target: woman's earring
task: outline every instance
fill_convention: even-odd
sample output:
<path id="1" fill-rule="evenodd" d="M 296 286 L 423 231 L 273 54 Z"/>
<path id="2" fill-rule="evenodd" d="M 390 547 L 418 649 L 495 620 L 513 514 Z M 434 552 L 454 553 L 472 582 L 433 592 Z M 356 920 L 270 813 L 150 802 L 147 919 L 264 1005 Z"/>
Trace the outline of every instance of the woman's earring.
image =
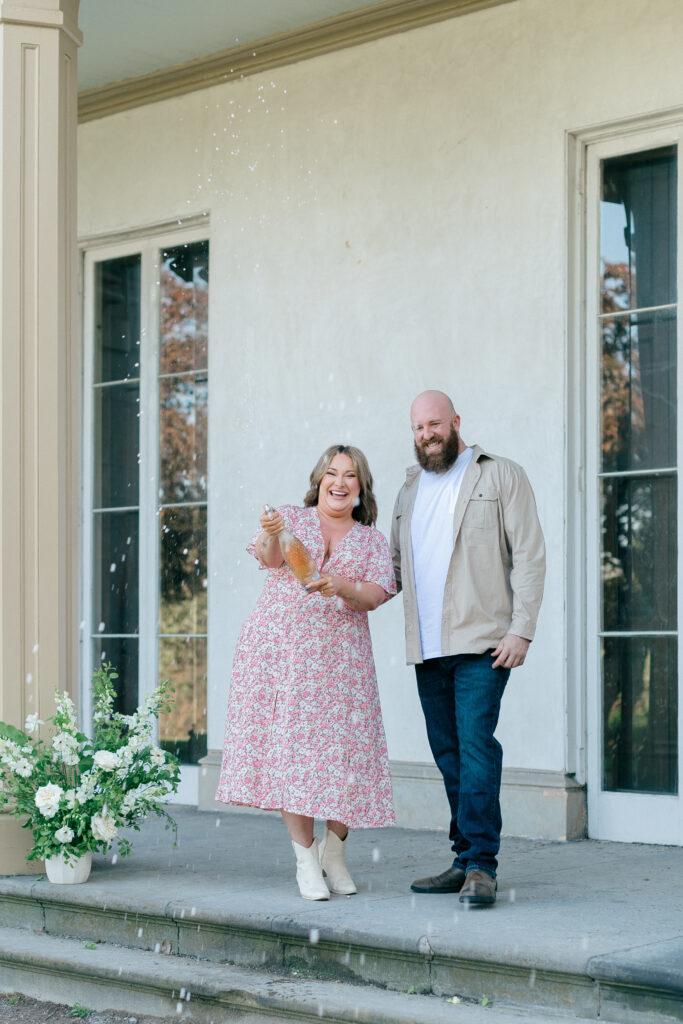
<path id="1" fill-rule="evenodd" d="M 358 496 L 354 499 L 353 506 L 355 508 L 359 507 L 361 503 L 360 496 Z"/>

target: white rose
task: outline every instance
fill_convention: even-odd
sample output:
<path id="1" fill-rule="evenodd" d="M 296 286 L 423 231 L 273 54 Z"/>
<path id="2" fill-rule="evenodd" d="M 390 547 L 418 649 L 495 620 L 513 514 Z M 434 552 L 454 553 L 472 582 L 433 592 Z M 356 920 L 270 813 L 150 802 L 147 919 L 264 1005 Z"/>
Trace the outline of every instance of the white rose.
<path id="1" fill-rule="evenodd" d="M 74 836 L 73 830 L 67 826 L 64 826 L 55 832 L 54 837 L 58 842 L 65 844 L 71 842 Z"/>
<path id="2" fill-rule="evenodd" d="M 28 714 L 25 725 L 25 731 L 32 733 L 37 729 L 39 725 L 46 724 L 41 720 L 39 718 L 38 713 Z"/>
<path id="3" fill-rule="evenodd" d="M 25 758 L 20 758 L 16 763 L 14 769 L 16 773 L 22 777 L 27 778 L 31 776 L 33 769 L 33 765 Z"/>
<path id="4" fill-rule="evenodd" d="M 53 818 L 57 812 L 60 798 L 63 792 L 60 786 L 53 784 L 48 784 L 36 790 L 35 799 L 35 803 L 41 814 L 47 818 Z"/>
<path id="5" fill-rule="evenodd" d="M 114 821 L 111 817 L 106 815 L 103 811 L 91 818 L 91 830 L 94 837 L 98 840 L 109 843 L 117 836 L 118 829 Z"/>
<path id="6" fill-rule="evenodd" d="M 150 758 L 152 765 L 159 766 L 163 766 L 166 761 L 165 752 L 160 748 L 155 746 L 151 748 L 150 754 Z"/>
<path id="7" fill-rule="evenodd" d="M 105 771 L 111 771 L 115 769 L 119 766 L 119 758 L 117 754 L 106 750 L 96 752 L 93 759 L 96 766 Z"/>

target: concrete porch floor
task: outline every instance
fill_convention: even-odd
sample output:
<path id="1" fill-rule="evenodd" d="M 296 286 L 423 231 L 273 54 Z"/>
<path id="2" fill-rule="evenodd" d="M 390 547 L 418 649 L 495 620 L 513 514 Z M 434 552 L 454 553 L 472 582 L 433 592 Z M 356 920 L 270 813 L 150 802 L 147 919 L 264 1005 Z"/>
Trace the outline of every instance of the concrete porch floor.
<path id="1" fill-rule="evenodd" d="M 346 858 L 360 892 L 354 897 L 333 896 L 328 903 L 301 900 L 294 880 L 294 855 L 279 815 L 260 812 L 217 814 L 178 806 L 171 809 L 179 825 L 178 848 L 172 849 L 172 834 L 152 820 L 134 838 L 131 858 L 96 857 L 89 882 L 79 886 L 56 886 L 32 876 L 0 877 L 0 926 L 116 944 L 120 946 L 311 977 L 316 976 L 439 996 L 458 995 L 494 1006 L 524 1007 L 581 1018 L 620 1021 L 683 1020 L 683 849 L 589 841 L 566 843 L 505 838 L 501 849 L 498 902 L 494 908 L 467 910 L 453 895 L 415 895 L 408 889 L 413 878 L 443 870 L 451 860 L 446 833 L 395 828 L 352 833 Z"/>

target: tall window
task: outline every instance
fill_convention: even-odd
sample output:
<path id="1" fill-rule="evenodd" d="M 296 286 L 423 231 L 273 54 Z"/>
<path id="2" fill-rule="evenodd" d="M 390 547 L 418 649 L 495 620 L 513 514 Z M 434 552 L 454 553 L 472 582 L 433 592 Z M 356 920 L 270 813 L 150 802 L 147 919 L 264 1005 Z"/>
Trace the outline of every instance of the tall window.
<path id="1" fill-rule="evenodd" d="M 159 675 L 172 681 L 175 694 L 175 709 L 160 720 L 161 744 L 191 763 L 207 753 L 206 706 L 207 634 L 207 458 L 208 364 L 208 243 L 202 242 L 166 250 L 162 253 L 159 379 L 160 407 L 160 490 Z"/>
<path id="2" fill-rule="evenodd" d="M 140 254 L 99 262 L 95 268 L 95 306 L 93 404 L 93 524 L 91 662 L 111 661 L 119 671 L 119 704 L 124 713 L 130 713 L 136 707 L 139 651 L 139 510 L 140 390 Z"/>
<path id="3" fill-rule="evenodd" d="M 86 259 L 87 318 L 86 364 L 89 387 L 84 432 L 91 445 L 86 474 L 88 548 L 83 592 L 89 641 L 82 664 L 86 679 L 99 661 L 111 661 L 118 671 L 117 706 L 128 714 L 161 678 L 172 680 L 175 708 L 159 720 L 159 743 L 190 765 L 206 753 L 207 586 L 207 467 L 209 246 L 207 240 L 173 241 L 165 246 L 148 241 L 127 252 L 91 252 Z"/>
<path id="4" fill-rule="evenodd" d="M 677 302 L 676 285 L 677 158 L 674 146 L 603 160 L 600 211 L 601 294 L 599 316 L 601 347 L 600 442 L 602 713 L 602 786 L 604 790 L 674 795 L 678 788 L 677 497 Z"/>

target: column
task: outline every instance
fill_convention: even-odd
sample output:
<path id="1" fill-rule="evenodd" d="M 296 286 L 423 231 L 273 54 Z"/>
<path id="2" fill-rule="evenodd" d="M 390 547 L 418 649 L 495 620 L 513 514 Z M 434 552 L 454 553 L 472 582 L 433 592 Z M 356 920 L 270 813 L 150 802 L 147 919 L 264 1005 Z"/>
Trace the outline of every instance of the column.
<path id="1" fill-rule="evenodd" d="M 54 711 L 54 687 L 71 690 L 76 686 L 78 633 L 77 578 L 79 355 L 76 277 L 76 204 L 77 48 L 82 40 L 77 26 L 78 0 L 15 0 L 0 3 L 0 155 L 2 163 L 0 227 L 0 565 L 0 719 L 22 728 L 27 714 L 36 711 L 43 719 Z M 31 837 L 16 821 L 0 814 L 0 874 L 41 870 L 24 861 Z"/>

